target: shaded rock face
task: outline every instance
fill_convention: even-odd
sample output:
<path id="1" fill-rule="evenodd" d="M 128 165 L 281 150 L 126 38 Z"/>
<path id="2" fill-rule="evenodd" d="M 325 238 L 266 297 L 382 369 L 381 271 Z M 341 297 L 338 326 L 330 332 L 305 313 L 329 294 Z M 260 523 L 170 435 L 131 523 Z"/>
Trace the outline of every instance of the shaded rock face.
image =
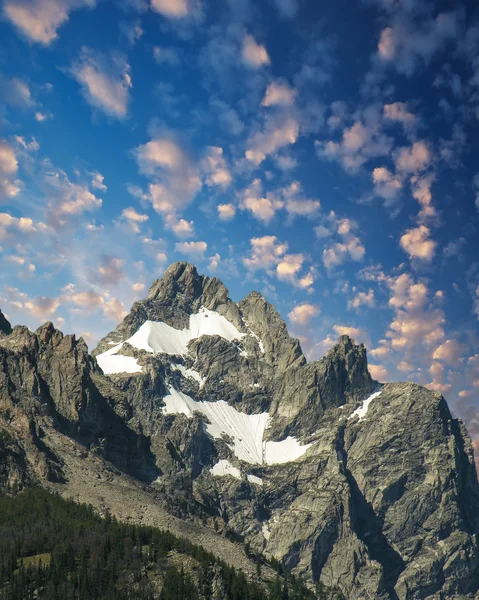
<path id="1" fill-rule="evenodd" d="M 413 600 L 474 597 L 479 586 L 479 491 L 471 444 L 462 422 L 452 417 L 443 396 L 411 383 L 378 385 L 368 373 L 366 350 L 345 335 L 321 360 L 307 363 L 298 341 L 290 338 L 284 322 L 271 304 L 254 291 L 236 305 L 219 279 L 200 276 L 191 264 L 175 263 L 151 287 L 147 299 L 135 303 L 128 317 L 93 351 L 96 356 L 123 342 L 121 354 L 135 358 L 142 372 L 104 375 L 82 341 L 59 333 L 48 323 L 34 333 L 19 327 L 0 339 L 0 485 L 53 481 L 58 488 L 78 488 L 79 475 L 62 464 L 62 453 L 55 450 L 71 439 L 133 480 L 152 484 L 141 492 L 175 517 L 205 525 L 212 533 L 247 542 L 253 550 L 278 560 L 308 580 L 339 588 L 347 599 Z M 191 316 L 204 308 L 216 312 L 236 327 L 239 339 L 228 340 L 216 333 L 192 339 L 183 355 L 146 352 L 126 342 L 147 320 L 163 322 L 178 330 L 188 328 Z M 224 424 L 233 413 L 239 433 Z M 83 474 L 82 486 L 92 485 Z"/>
<path id="2" fill-rule="evenodd" d="M 9 322 L 4 315 L 0 309 L 0 336 L 3 335 L 8 335 L 12 332 L 12 328 Z"/>
<path id="3" fill-rule="evenodd" d="M 3 452 L 8 456 L 8 461 L 16 466 L 10 474 L 4 474 L 3 483 L 40 480 L 44 478 L 53 481 L 62 479 L 61 457 L 54 456 L 42 441 L 44 429 L 52 427 L 59 432 L 79 441 L 89 448 L 95 448 L 98 453 L 124 471 L 140 478 L 148 476 L 148 471 L 157 472 L 149 451 L 149 442 L 128 427 L 122 418 L 114 411 L 114 399 L 108 395 L 111 384 L 107 382 L 102 396 L 95 382 L 95 377 L 103 377 L 83 340 L 76 340 L 74 336 L 64 336 L 50 323 L 46 323 L 34 333 L 23 327 L 15 327 L 11 334 L 0 339 L 0 413 L 3 423 L 3 440 L 12 440 L 21 444 L 19 449 L 13 444 L 4 444 Z M 18 469 L 24 475 L 23 479 L 16 476 Z"/>

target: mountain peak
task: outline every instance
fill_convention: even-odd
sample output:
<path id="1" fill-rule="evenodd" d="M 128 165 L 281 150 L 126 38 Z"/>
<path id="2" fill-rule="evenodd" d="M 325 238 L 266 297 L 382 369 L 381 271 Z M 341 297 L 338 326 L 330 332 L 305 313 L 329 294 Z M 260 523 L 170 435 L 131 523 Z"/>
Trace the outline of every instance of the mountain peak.
<path id="1" fill-rule="evenodd" d="M 0 334 L 9 335 L 12 333 L 12 329 L 11 325 L 4 315 L 0 309 Z"/>

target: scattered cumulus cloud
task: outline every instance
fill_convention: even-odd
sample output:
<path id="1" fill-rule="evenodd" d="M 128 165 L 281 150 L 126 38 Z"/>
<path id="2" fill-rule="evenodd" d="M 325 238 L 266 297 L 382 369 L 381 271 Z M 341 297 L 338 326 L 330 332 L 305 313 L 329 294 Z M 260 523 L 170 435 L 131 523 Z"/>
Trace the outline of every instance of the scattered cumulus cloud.
<path id="1" fill-rule="evenodd" d="M 375 306 L 375 294 L 373 289 L 369 289 L 368 293 L 364 292 L 358 292 L 352 300 L 348 301 L 348 309 L 357 309 L 363 306 L 367 306 L 371 308 Z"/>
<path id="2" fill-rule="evenodd" d="M 83 95 L 88 103 L 95 108 L 114 118 L 121 119 L 126 118 L 132 82 L 130 72 L 130 66 L 123 56 L 117 53 L 103 54 L 86 47 L 83 47 L 78 58 L 72 65 L 70 72 L 81 86 Z"/>
<path id="3" fill-rule="evenodd" d="M 194 241 L 190 242 L 186 242 L 176 243 L 175 250 L 189 257 L 193 260 L 202 260 L 207 249 L 207 243 L 203 241 Z"/>
<path id="4" fill-rule="evenodd" d="M 202 183 L 200 171 L 196 163 L 178 141 L 171 136 L 164 135 L 155 137 L 149 142 L 136 148 L 134 154 L 141 173 L 145 174 L 151 181 L 148 187 L 148 192 L 140 197 L 149 201 L 157 213 L 163 216 L 167 224 L 174 225 L 177 221 L 177 215 L 181 214 L 192 201 L 201 187 Z"/>
<path id="5" fill-rule="evenodd" d="M 221 220 L 225 221 L 229 221 L 234 218 L 236 214 L 236 210 L 235 206 L 231 203 L 221 204 L 217 206 L 218 215 Z"/>
<path id="6" fill-rule="evenodd" d="M 305 303 L 295 307 L 292 311 L 288 313 L 289 320 L 294 324 L 303 326 L 308 324 L 313 318 L 319 314 L 319 309 L 316 305 Z"/>
<path id="7" fill-rule="evenodd" d="M 383 65 L 388 65 L 392 67 L 399 73 L 410 77 L 422 66 L 427 65 L 438 51 L 442 50 L 449 41 L 457 39 L 461 28 L 461 13 L 460 8 L 454 11 L 439 13 L 435 18 L 426 10 L 416 18 L 406 9 L 397 13 L 393 16 L 391 25 L 384 28 L 380 33 L 376 56 L 379 63 Z"/>
<path id="8" fill-rule="evenodd" d="M 18 162 L 15 151 L 12 145 L 5 140 L 0 140 L 0 202 L 3 200 L 10 200 L 19 194 L 22 189 L 22 182 L 17 178 L 18 166 Z"/>
<path id="9" fill-rule="evenodd" d="M 340 237 L 342 241 L 331 244 L 324 248 L 322 256 L 325 267 L 330 270 L 345 263 L 348 259 L 357 262 L 362 261 L 365 255 L 365 249 L 356 233 L 357 227 L 355 222 L 346 218 L 336 221 L 336 227 L 337 233 Z"/>
<path id="10" fill-rule="evenodd" d="M 3 16 L 14 25 L 20 33 L 30 41 L 47 46 L 51 44 L 58 36 L 57 30 L 68 21 L 70 13 L 74 10 L 82 8 L 92 8 L 96 5 L 96 0 L 7 0 L 3 6 Z"/>
<path id="11" fill-rule="evenodd" d="M 203 169 L 206 175 L 206 184 L 209 186 L 213 186 L 228 187 L 232 180 L 232 176 L 230 172 L 223 154 L 223 149 L 220 147 L 212 146 L 207 149 L 206 154 L 203 160 Z"/>
<path id="12" fill-rule="evenodd" d="M 266 65 L 270 64 L 270 59 L 267 51 L 264 45 L 258 44 L 251 35 L 244 35 L 241 53 L 243 63 L 250 68 L 256 69 Z"/>
<path id="13" fill-rule="evenodd" d="M 265 223 L 269 223 L 275 215 L 277 211 L 283 207 L 283 201 L 273 193 L 263 193 L 263 186 L 261 180 L 258 178 L 253 181 L 249 187 L 240 194 L 240 200 L 239 205 L 242 210 L 249 211 L 254 218 Z"/>
<path id="14" fill-rule="evenodd" d="M 197 20 L 201 18 L 202 14 L 202 8 L 200 0 L 150 0 L 152 10 L 173 21 L 181 21 L 187 19 L 193 19 Z"/>
<path id="15" fill-rule="evenodd" d="M 276 106 L 281 106 L 285 107 L 293 105 L 296 97 L 296 90 L 292 89 L 284 80 L 277 80 L 269 83 L 262 101 L 261 105 L 265 107 Z"/>
<path id="16" fill-rule="evenodd" d="M 302 253 L 288 254 L 288 244 L 280 242 L 276 236 L 264 236 L 259 238 L 252 238 L 250 241 L 251 249 L 250 256 L 243 259 L 243 263 L 250 271 L 264 270 L 278 279 L 290 283 L 296 287 L 307 290 L 313 285 L 315 278 L 315 272 L 312 266 L 305 274 L 301 274 L 306 258 Z"/>
<path id="17" fill-rule="evenodd" d="M 281 114 L 276 114 L 266 119 L 263 129 L 255 132 L 248 140 L 245 156 L 248 161 L 257 166 L 261 164 L 268 156 L 277 153 L 280 149 L 293 144 L 297 141 L 299 134 L 299 124 L 296 118 L 292 116 L 285 116 Z"/>
<path id="18" fill-rule="evenodd" d="M 436 349 L 433 354 L 433 359 L 441 361 L 448 364 L 457 364 L 463 356 L 467 353 L 468 347 L 454 339 L 448 339 L 439 346 Z"/>
<path id="19" fill-rule="evenodd" d="M 415 259 L 427 262 L 431 262 L 434 257 L 437 244 L 431 237 L 431 230 L 423 224 L 418 227 L 407 230 L 400 238 L 400 244 L 403 250 L 409 255 L 410 259 Z"/>
<path id="20" fill-rule="evenodd" d="M 372 110 L 368 121 L 357 120 L 349 127 L 344 128 L 340 141 L 329 140 L 325 141 L 315 140 L 315 147 L 318 158 L 331 162 L 338 162 L 346 172 L 353 174 L 357 173 L 363 165 L 373 158 L 389 155 L 393 142 L 392 138 L 382 132 L 381 127 L 381 117 Z"/>

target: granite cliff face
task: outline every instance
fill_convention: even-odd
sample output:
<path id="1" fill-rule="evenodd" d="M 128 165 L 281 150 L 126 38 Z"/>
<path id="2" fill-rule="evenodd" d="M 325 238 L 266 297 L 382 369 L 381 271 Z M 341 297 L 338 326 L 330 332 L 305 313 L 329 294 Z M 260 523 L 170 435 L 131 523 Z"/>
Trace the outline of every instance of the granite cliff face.
<path id="1" fill-rule="evenodd" d="M 369 375 L 365 348 L 344 335 L 323 359 L 308 364 L 297 341 L 289 337 L 285 324 L 272 305 L 254 291 L 236 305 L 219 279 L 200 276 L 191 264 L 175 263 L 151 287 L 147 299 L 136 303 L 118 328 L 103 339 L 90 357 L 83 341 L 63 335 L 47 323 L 33 334 L 21 326 L 12 330 L 0 312 L 0 486 L 38 483 L 126 518 L 169 528 L 210 548 L 252 573 L 251 566 L 240 547 L 226 538 L 244 541 L 257 553 L 277 559 L 312 583 L 319 581 L 353 599 L 411 599 L 475 598 L 479 585 L 479 489 L 470 440 L 461 421 L 452 417 L 444 397 L 412 383 L 378 384 Z"/>

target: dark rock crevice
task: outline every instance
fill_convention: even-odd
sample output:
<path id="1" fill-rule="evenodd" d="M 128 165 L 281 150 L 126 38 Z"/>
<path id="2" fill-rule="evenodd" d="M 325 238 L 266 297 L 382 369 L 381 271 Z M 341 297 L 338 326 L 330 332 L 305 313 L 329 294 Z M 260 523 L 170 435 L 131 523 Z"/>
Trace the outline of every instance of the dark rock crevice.
<path id="1" fill-rule="evenodd" d="M 371 558 L 381 565 L 383 572 L 383 585 L 392 600 L 399 600 L 394 588 L 401 573 L 405 568 L 405 563 L 398 552 L 394 549 L 387 539 L 383 531 L 384 521 L 374 510 L 371 504 L 365 497 L 353 474 L 348 466 L 348 454 L 344 442 L 344 428 L 341 428 L 338 435 L 336 449 L 342 460 L 342 465 L 346 479 L 348 483 L 352 502 L 351 516 L 352 528 L 358 537 L 365 545 Z"/>

